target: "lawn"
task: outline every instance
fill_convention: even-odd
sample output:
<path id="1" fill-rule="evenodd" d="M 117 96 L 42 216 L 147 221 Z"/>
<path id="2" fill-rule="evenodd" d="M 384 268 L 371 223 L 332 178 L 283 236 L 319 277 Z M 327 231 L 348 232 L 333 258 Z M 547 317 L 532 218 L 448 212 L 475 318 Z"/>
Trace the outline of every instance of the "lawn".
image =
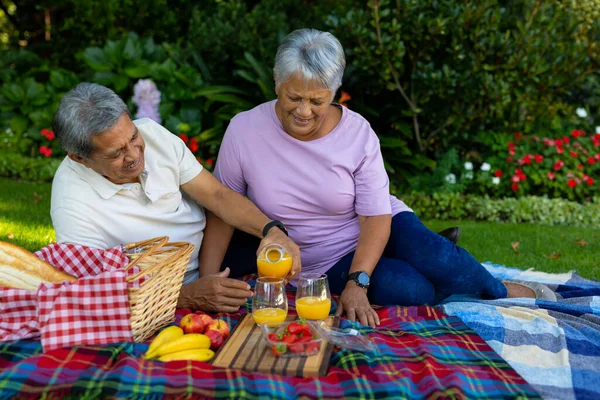
<path id="1" fill-rule="evenodd" d="M 534 268 L 542 271 L 555 273 L 575 270 L 585 278 L 600 280 L 600 229 L 569 227 L 554 227 L 526 224 L 509 224 L 467 221 L 425 221 L 426 225 L 435 231 L 454 225 L 460 226 L 461 230 L 460 245 L 472 253 L 477 259 L 511 266 L 523 269 Z M 36 184 L 0 179 L 0 240 L 8 241 L 34 251 L 55 240 L 49 213 L 51 184 Z"/>

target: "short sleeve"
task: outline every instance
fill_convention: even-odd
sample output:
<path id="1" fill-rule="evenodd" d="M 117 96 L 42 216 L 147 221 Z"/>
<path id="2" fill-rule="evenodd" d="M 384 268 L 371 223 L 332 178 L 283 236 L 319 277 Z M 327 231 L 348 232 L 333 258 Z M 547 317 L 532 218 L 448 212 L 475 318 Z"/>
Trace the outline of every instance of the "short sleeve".
<path id="1" fill-rule="evenodd" d="M 56 235 L 56 239 L 57 243 L 67 243 L 76 244 L 93 248 L 104 249 L 109 248 L 108 243 L 104 236 L 95 224 L 87 218 L 85 218 L 85 213 L 77 211 L 73 209 L 65 207 L 61 207 L 51 211 L 51 215 Z"/>
<path id="2" fill-rule="evenodd" d="M 379 141 L 375 133 L 371 130 L 368 140 L 365 147 L 365 155 L 360 164 L 354 173 L 355 185 L 355 210 L 358 215 L 367 216 L 374 216 L 378 215 L 391 214 L 391 207 L 389 191 L 389 179 L 386 173 L 380 148 Z"/>
<path id="3" fill-rule="evenodd" d="M 239 148 L 235 140 L 237 125 L 235 119 L 229 125 L 222 141 L 214 171 L 215 177 L 222 183 L 233 190 L 245 196 L 248 188 L 244 177 Z"/>

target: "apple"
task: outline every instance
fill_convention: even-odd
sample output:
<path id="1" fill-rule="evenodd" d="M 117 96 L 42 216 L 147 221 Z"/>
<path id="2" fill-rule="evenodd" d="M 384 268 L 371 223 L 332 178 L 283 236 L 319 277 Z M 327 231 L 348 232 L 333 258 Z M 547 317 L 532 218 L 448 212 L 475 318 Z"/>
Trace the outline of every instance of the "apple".
<path id="1" fill-rule="evenodd" d="M 205 328 L 206 327 L 211 323 L 213 322 L 213 318 L 212 318 L 207 314 L 196 312 L 197 315 L 203 320 L 204 324 Z"/>
<path id="2" fill-rule="evenodd" d="M 230 328 L 226 322 L 221 320 L 213 320 L 206 328 L 206 330 L 210 331 L 211 330 L 215 330 L 219 332 L 222 336 L 224 340 L 227 338 L 230 332 Z"/>
<path id="3" fill-rule="evenodd" d="M 220 348 L 224 341 L 224 340 L 220 332 L 216 330 L 209 330 L 205 332 L 205 335 L 209 338 L 211 343 L 210 348 L 211 350 L 215 351 L 219 348 Z"/>
<path id="4" fill-rule="evenodd" d="M 180 323 L 180 327 L 184 332 L 185 334 L 192 333 L 203 333 L 205 329 L 205 324 L 203 320 L 200 315 L 194 314 L 188 314 L 183 317 Z"/>

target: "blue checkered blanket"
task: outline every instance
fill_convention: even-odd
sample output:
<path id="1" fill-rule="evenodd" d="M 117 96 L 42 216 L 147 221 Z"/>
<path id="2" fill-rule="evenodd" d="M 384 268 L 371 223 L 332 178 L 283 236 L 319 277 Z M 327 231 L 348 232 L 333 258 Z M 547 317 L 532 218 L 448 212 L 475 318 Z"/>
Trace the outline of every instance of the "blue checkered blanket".
<path id="1" fill-rule="evenodd" d="M 544 283 L 557 292 L 560 299 L 556 302 L 526 299 L 483 300 L 468 296 L 451 296 L 440 306 L 447 314 L 457 316 L 476 332 L 522 376 L 542 397 L 550 399 L 600 399 L 600 282 L 585 279 L 575 273 L 551 274 L 529 270 L 525 271 L 484 262 L 485 267 L 495 276 L 502 279 L 514 279 Z"/>

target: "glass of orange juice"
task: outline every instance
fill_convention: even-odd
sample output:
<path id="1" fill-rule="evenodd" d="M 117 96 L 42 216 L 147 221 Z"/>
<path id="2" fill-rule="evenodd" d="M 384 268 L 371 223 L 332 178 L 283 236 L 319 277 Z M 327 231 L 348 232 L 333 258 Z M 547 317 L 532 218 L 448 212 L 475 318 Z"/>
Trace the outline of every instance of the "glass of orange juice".
<path id="1" fill-rule="evenodd" d="M 285 278 L 291 270 L 292 266 L 292 258 L 285 248 L 285 247 L 277 243 L 271 243 L 262 249 L 257 258 L 257 268 L 259 276 L 264 277 L 272 277 Z"/>
<path id="2" fill-rule="evenodd" d="M 284 280 L 282 278 L 268 277 L 258 277 L 254 290 L 254 295 L 252 301 L 252 315 L 256 325 L 278 326 L 286 320 L 288 308 L 287 299 Z"/>
<path id="3" fill-rule="evenodd" d="M 323 320 L 327 318 L 330 312 L 331 306 L 331 299 L 327 276 L 324 274 L 301 273 L 299 276 L 296 297 L 296 308 L 298 315 L 302 318 L 309 320 Z"/>

